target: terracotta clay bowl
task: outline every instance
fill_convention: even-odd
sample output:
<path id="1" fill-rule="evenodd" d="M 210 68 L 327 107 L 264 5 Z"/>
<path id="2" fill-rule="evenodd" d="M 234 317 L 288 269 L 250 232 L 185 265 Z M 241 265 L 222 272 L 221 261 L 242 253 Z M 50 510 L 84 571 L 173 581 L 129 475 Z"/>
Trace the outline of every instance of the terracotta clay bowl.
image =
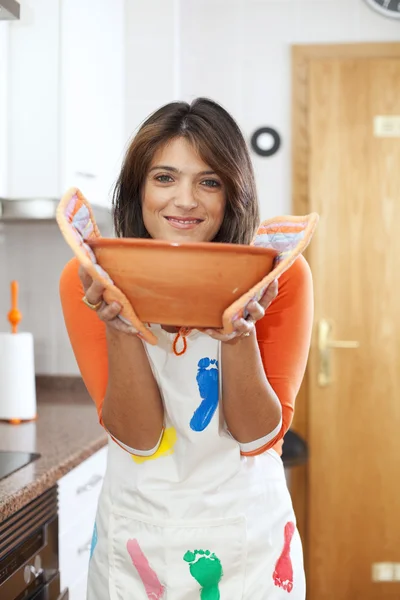
<path id="1" fill-rule="evenodd" d="M 99 264 L 110 276 L 118 288 L 126 295 L 140 320 L 145 322 L 196 328 L 222 328 L 222 314 L 231 304 L 249 290 L 271 271 L 277 251 L 272 249 L 232 244 L 210 243 L 174 243 L 158 240 L 125 238 L 119 239 L 99 238 L 89 242 Z"/>

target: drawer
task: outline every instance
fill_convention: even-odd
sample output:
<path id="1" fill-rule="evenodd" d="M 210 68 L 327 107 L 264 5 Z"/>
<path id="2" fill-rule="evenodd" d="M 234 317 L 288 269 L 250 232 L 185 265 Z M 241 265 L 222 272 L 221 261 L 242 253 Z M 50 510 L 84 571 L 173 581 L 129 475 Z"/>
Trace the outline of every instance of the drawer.
<path id="1" fill-rule="evenodd" d="M 90 550 L 95 518 L 95 511 L 88 511 L 73 528 L 59 537 L 59 565 L 62 590 L 67 587 L 70 589 L 80 580 L 87 577 L 88 568 L 90 556 Z"/>
<path id="2" fill-rule="evenodd" d="M 106 469 L 107 453 L 107 446 L 86 460 L 59 480 L 59 535 L 61 536 L 74 526 L 81 518 L 83 514 L 92 511 L 94 516 Z"/>

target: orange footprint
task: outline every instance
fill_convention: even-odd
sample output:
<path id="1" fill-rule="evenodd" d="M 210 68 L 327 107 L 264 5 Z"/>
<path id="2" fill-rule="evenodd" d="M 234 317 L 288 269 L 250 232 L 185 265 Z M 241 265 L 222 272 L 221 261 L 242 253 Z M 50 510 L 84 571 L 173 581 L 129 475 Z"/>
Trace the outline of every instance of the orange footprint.
<path id="1" fill-rule="evenodd" d="M 174 427 L 171 427 L 164 430 L 163 436 L 159 448 L 153 455 L 149 456 L 143 456 L 131 455 L 131 456 L 135 463 L 141 464 L 142 463 L 151 460 L 155 460 L 162 457 L 170 455 L 174 453 L 174 447 L 177 441 L 177 433 Z"/>

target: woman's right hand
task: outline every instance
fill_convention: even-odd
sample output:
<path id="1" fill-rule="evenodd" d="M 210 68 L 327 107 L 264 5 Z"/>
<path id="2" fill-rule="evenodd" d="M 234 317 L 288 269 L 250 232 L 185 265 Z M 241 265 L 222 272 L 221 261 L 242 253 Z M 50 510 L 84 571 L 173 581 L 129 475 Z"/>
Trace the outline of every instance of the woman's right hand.
<path id="1" fill-rule="evenodd" d="M 115 302 L 108 304 L 104 301 L 103 296 L 105 289 L 99 280 L 93 280 L 86 270 L 81 265 L 79 268 L 79 275 L 87 301 L 91 304 L 96 305 L 100 302 L 103 302 L 96 312 L 99 318 L 109 327 L 115 330 L 131 335 L 137 334 L 137 330 L 132 326 L 127 324 L 120 319 L 119 316 L 122 307 L 119 303 Z"/>

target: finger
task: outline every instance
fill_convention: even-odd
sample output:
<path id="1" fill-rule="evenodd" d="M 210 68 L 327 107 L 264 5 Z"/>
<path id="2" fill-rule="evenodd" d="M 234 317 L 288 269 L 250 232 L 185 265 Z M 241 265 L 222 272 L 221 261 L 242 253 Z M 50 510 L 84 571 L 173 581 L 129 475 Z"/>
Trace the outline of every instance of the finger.
<path id="1" fill-rule="evenodd" d="M 82 283 L 83 288 L 85 292 L 91 285 L 93 281 L 92 278 L 84 268 L 80 265 L 78 270 L 78 274 L 80 279 Z"/>
<path id="2" fill-rule="evenodd" d="M 249 317 L 248 315 L 247 321 L 251 320 L 255 322 L 261 319 L 265 316 L 265 308 L 259 303 L 255 301 L 251 301 L 247 306 L 247 310 Z"/>
<path id="3" fill-rule="evenodd" d="M 230 334 L 224 334 L 216 330 L 211 329 L 207 329 L 203 331 L 211 337 L 219 341 L 224 342 L 230 341 L 237 337 L 237 333 L 235 331 Z"/>
<path id="4" fill-rule="evenodd" d="M 278 294 L 278 280 L 274 279 L 271 283 L 260 300 L 259 303 L 265 310 L 277 296 Z"/>
<path id="5" fill-rule="evenodd" d="M 130 335 L 137 335 L 139 331 L 130 325 L 128 325 L 122 321 L 117 317 L 109 321 L 106 322 L 107 327 L 109 327 L 122 333 L 124 333 Z"/>
<path id="6" fill-rule="evenodd" d="M 205 333 L 212 338 L 220 340 L 222 336 L 222 334 L 217 331 L 219 330 L 211 329 L 205 329 L 204 332 Z"/>
<path id="7" fill-rule="evenodd" d="M 91 285 L 86 291 L 86 298 L 88 302 L 94 305 L 98 304 L 103 298 L 103 294 L 105 289 L 104 285 L 98 280 L 93 280 Z"/>
<path id="8" fill-rule="evenodd" d="M 233 323 L 234 329 L 237 335 L 244 335 L 249 334 L 253 331 L 254 327 L 254 322 L 251 318 L 247 320 L 240 318 L 242 319 L 238 319 Z"/>
<path id="9" fill-rule="evenodd" d="M 104 303 L 102 307 L 97 311 L 98 317 L 103 321 L 107 322 L 111 321 L 116 318 L 119 314 L 121 310 L 121 306 L 115 302 L 113 302 L 109 305 Z"/>

